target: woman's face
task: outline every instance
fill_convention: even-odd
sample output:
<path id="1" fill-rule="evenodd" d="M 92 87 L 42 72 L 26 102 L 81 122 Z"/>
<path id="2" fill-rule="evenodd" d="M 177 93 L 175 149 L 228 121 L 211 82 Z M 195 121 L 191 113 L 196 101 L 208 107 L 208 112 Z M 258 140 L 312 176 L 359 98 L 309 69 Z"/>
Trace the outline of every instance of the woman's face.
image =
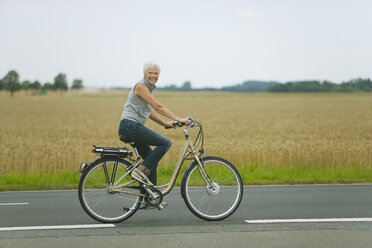
<path id="1" fill-rule="evenodd" d="M 145 78 L 150 85 L 155 85 L 158 80 L 159 75 L 159 71 L 155 68 L 150 68 L 145 75 Z"/>

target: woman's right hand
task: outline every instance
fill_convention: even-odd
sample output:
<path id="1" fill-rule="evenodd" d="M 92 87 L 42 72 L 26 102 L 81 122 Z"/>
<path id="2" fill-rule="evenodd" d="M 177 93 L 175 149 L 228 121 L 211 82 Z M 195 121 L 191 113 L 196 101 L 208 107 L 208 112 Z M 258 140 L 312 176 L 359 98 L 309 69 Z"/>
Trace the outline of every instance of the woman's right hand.
<path id="1" fill-rule="evenodd" d="M 173 123 L 173 121 L 169 121 L 164 123 L 164 127 L 167 129 L 174 128 Z"/>

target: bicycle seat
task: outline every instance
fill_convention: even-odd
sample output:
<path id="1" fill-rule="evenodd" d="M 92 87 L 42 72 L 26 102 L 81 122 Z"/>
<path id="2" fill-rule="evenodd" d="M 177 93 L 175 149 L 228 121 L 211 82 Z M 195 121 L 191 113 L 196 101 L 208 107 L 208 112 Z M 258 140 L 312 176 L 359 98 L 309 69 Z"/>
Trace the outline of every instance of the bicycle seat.
<path id="1" fill-rule="evenodd" d="M 119 136 L 119 138 L 122 142 L 130 144 L 132 146 L 136 145 L 135 144 L 135 142 L 133 141 L 131 141 L 127 139 L 122 136 Z"/>

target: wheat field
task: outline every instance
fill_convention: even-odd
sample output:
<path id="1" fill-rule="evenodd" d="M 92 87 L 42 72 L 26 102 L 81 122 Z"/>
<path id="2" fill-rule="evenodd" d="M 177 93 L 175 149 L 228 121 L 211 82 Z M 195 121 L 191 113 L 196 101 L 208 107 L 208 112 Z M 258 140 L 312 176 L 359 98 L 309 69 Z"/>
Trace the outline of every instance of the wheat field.
<path id="1" fill-rule="evenodd" d="M 191 116 L 203 123 L 205 135 L 205 153 L 225 158 L 240 168 L 252 166 L 274 168 L 300 165 L 315 168 L 357 168 L 372 169 L 372 94 L 249 94 L 227 93 L 183 93 L 155 92 L 156 98 L 179 116 Z M 118 127 L 123 107 L 128 91 L 85 94 L 67 93 L 63 95 L 31 96 L 18 96 L 11 98 L 3 94 L 0 99 L 0 173 L 30 173 L 39 172 L 52 173 L 78 169 L 81 162 L 89 162 L 97 157 L 91 153 L 92 144 L 103 146 L 125 146 L 118 139 Z M 169 167 L 176 161 L 184 140 L 182 129 L 166 130 L 149 120 L 145 125 L 170 138 L 174 145 L 161 161 L 160 166 Z"/>

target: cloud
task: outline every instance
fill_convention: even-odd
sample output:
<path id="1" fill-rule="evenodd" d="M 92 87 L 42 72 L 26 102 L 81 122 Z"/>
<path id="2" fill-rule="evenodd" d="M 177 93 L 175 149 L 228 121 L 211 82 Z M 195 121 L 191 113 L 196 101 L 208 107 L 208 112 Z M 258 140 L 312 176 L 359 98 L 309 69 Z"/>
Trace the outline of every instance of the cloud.
<path id="1" fill-rule="evenodd" d="M 261 14 L 260 12 L 252 10 L 239 10 L 238 12 L 237 10 L 237 15 L 240 17 L 244 18 L 255 17 L 260 16 Z"/>

